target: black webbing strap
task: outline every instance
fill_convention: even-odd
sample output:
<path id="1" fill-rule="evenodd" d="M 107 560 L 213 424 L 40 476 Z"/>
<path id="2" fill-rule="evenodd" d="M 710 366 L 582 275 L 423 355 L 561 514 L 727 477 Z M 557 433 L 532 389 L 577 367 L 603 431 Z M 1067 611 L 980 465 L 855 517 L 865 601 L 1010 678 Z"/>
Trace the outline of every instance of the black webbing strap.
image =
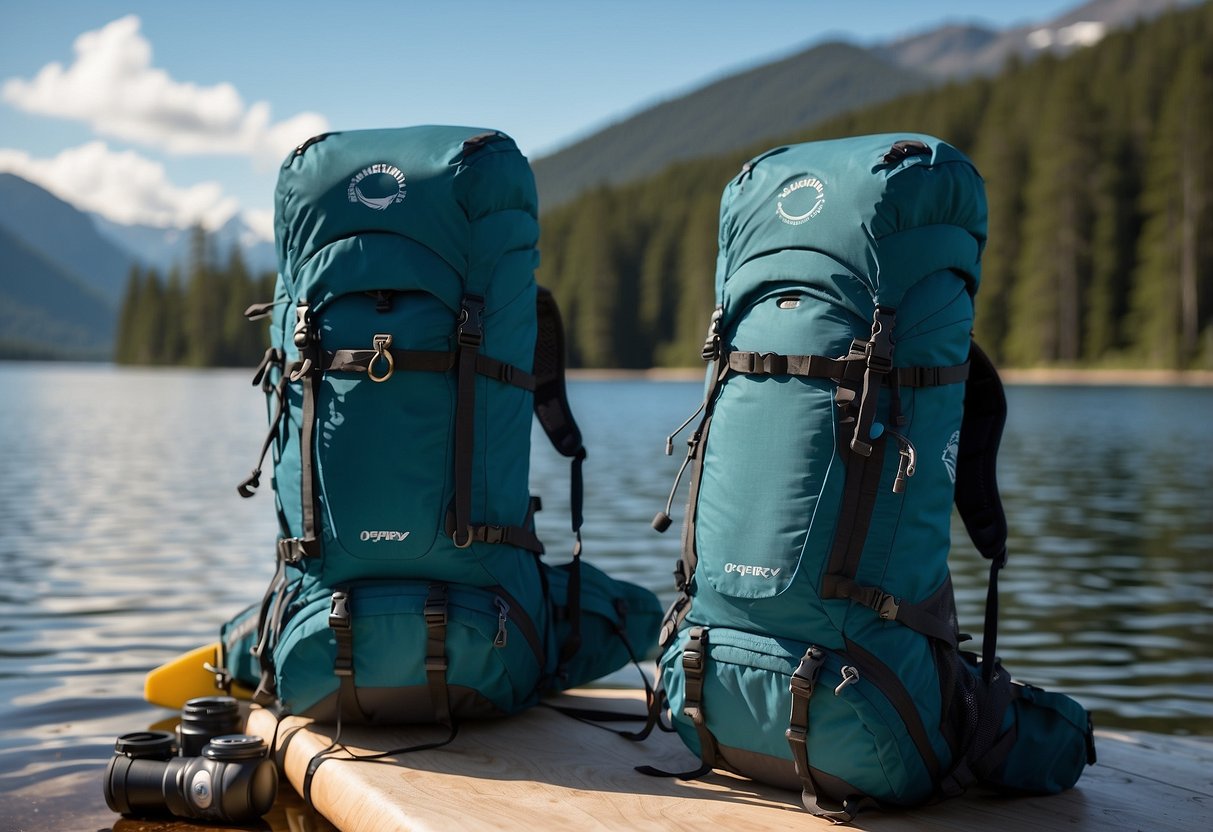
<path id="1" fill-rule="evenodd" d="M 574 537 L 572 560 L 569 566 L 569 579 L 567 587 L 567 613 L 569 617 L 570 629 L 568 635 L 560 648 L 559 661 L 561 671 L 581 646 L 581 566 L 582 545 L 581 528 L 583 521 L 583 482 L 582 467 L 587 455 L 583 447 L 572 458 L 570 470 L 570 511 L 571 527 Z"/>
<path id="2" fill-rule="evenodd" d="M 339 691 L 338 704 L 344 719 L 362 721 L 366 718 L 358 703 L 354 673 L 354 657 L 353 634 L 349 595 L 346 591 L 338 590 L 333 593 L 330 600 L 330 609 L 328 624 L 334 635 L 336 650 L 334 661 L 334 674 L 339 678 Z"/>
<path id="3" fill-rule="evenodd" d="M 448 613 L 447 585 L 442 583 L 434 583 L 430 585 L 424 608 L 424 617 L 427 630 L 425 670 L 436 722 L 450 726 L 452 722 L 446 675 L 447 668 L 446 641 Z"/>
<path id="4" fill-rule="evenodd" d="M 454 509 L 455 529 L 451 538 L 457 548 L 467 548 L 472 544 L 471 525 L 472 481 L 474 464 L 476 359 L 484 338 L 483 325 L 484 298 L 476 295 L 464 295 L 456 327 L 457 355 L 456 365 L 457 381 L 457 395 L 455 413 L 454 456 Z"/>
<path id="5" fill-rule="evenodd" d="M 997 484 L 996 471 L 997 454 L 1006 420 L 1007 406 L 1002 383 L 991 361 L 976 343 L 972 341 L 970 349 L 971 372 L 965 387 L 964 411 L 959 438 L 954 501 L 971 539 L 980 553 L 991 562 L 982 643 L 982 677 L 988 686 L 996 661 L 997 625 L 999 611 L 998 596 L 998 575 L 1007 561 L 1007 523 Z"/>
<path id="6" fill-rule="evenodd" d="M 260 678 L 252 700 L 264 706 L 274 701 L 276 685 L 272 653 L 272 642 L 277 633 L 270 627 L 271 613 L 275 601 L 281 602 L 281 593 L 286 584 L 285 563 L 279 548 L 275 572 L 263 596 L 258 613 L 257 632 L 257 641 L 250 649 L 251 655 L 257 659 L 260 672 Z"/>
<path id="7" fill-rule="evenodd" d="M 317 520 L 318 512 L 316 486 L 315 453 L 316 403 L 320 373 L 318 366 L 318 345 L 311 330 L 309 307 L 301 303 L 296 309 L 297 319 L 293 339 L 300 352 L 300 361 L 288 376 L 291 382 L 302 381 L 300 448 L 300 475 L 302 530 L 302 537 L 280 541 L 280 545 L 290 542 L 295 550 L 287 559 L 288 563 L 297 562 L 298 558 L 319 555 L 319 542 L 317 534 Z"/>
<path id="8" fill-rule="evenodd" d="M 682 662 L 685 683 L 683 714 L 691 720 L 700 741 L 700 755 L 705 765 L 714 768 L 718 765 L 718 751 L 715 739 L 706 726 L 703 697 L 704 679 L 706 667 L 708 644 L 708 631 L 702 627 L 692 627 L 688 634 L 688 641 L 683 651 Z"/>
<path id="9" fill-rule="evenodd" d="M 581 644 L 580 619 L 580 562 L 582 551 L 582 537 L 584 489 L 582 468 L 587 455 L 580 430 L 572 414 L 568 401 L 566 383 L 566 353 L 564 329 L 558 306 L 550 291 L 542 287 L 536 288 L 537 335 L 533 365 L 535 383 L 534 413 L 556 451 L 570 460 L 570 522 L 574 538 L 572 562 L 569 571 L 568 596 L 569 635 L 560 648 L 559 661 L 562 668 L 576 652 Z"/>
<path id="10" fill-rule="evenodd" d="M 292 603 L 302 588 L 301 582 L 288 583 L 285 571 L 286 563 L 282 556 L 283 549 L 280 545 L 277 571 L 263 599 L 258 622 L 259 632 L 258 641 L 251 652 L 258 659 L 261 675 L 253 700 L 264 706 L 272 704 L 276 695 L 276 671 L 273 659 L 273 651 L 281 635 L 285 617 Z"/>
<path id="11" fill-rule="evenodd" d="M 492 544 L 504 544 L 522 548 L 540 555 L 544 553 L 543 544 L 533 530 L 528 527 L 471 524 L 466 528 L 471 541 Z M 453 536 L 457 529 L 454 512 L 450 511 L 446 516 L 445 531 L 448 536 Z"/>
<path id="12" fill-rule="evenodd" d="M 862 381 L 866 364 L 866 356 L 833 358 L 817 355 L 788 355 L 742 351 L 727 353 L 727 364 L 731 371 L 749 375 L 785 375 L 809 378 Z M 964 382 L 969 374 L 969 362 L 963 364 L 931 367 L 894 367 L 887 374 L 888 381 L 896 386 L 917 387 L 932 387 Z"/>
<path id="13" fill-rule="evenodd" d="M 875 415 L 879 388 L 892 368 L 893 345 L 892 332 L 896 317 L 894 308 L 875 306 L 870 340 L 865 345 L 865 368 L 854 433 L 849 446 L 853 452 L 865 457 L 872 455 L 874 439 L 870 434 Z"/>
<path id="14" fill-rule="evenodd" d="M 955 630 L 950 621 L 942 619 L 928 610 L 925 606 L 908 603 L 885 592 L 881 588 L 861 585 L 849 577 L 838 575 L 825 575 L 822 580 L 822 598 L 845 598 L 876 611 L 881 619 L 896 621 L 922 634 L 942 641 L 956 648 L 957 640 Z"/>
<path id="15" fill-rule="evenodd" d="M 840 436 L 840 450 L 846 462 L 845 477 L 838 519 L 826 574 L 853 579 L 857 573 L 860 559 L 870 526 L 873 510 L 878 496 L 886 442 L 882 439 L 875 442 L 870 456 L 862 456 L 849 450 L 845 436 Z"/>
<path id="16" fill-rule="evenodd" d="M 344 349 L 325 353 L 322 369 L 327 372 L 368 373 L 372 365 L 378 360 L 375 371 L 378 377 L 383 377 L 384 372 L 383 359 L 390 354 L 392 371 L 447 372 L 456 366 L 458 352 L 388 349 L 384 350 L 364 349 Z M 475 361 L 475 370 L 478 374 L 518 388 L 530 391 L 535 389 L 535 379 L 533 375 L 515 366 L 483 354 L 477 353 Z"/>
<path id="17" fill-rule="evenodd" d="M 815 795 L 820 791 L 813 775 L 809 757 L 808 740 L 810 721 L 810 705 L 812 696 L 825 659 L 825 652 L 816 646 L 809 646 L 790 679 L 791 704 L 788 727 L 785 731 L 796 773 L 802 784 L 802 800 L 807 809 L 816 814 L 826 813 L 817 806 Z"/>
<path id="18" fill-rule="evenodd" d="M 853 374 L 858 378 L 856 371 L 862 369 L 862 363 L 854 359 L 834 359 L 818 355 L 787 355 L 746 351 L 735 351 L 727 354 L 727 362 L 730 370 L 743 374 L 762 375 L 787 375 L 812 378 L 835 379 L 848 377 L 848 373 Z"/>

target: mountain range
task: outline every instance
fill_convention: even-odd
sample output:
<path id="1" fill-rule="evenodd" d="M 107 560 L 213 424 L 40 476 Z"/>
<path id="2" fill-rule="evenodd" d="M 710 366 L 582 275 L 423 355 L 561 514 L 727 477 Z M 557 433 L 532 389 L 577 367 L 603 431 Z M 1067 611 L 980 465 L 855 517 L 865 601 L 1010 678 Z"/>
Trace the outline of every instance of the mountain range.
<path id="1" fill-rule="evenodd" d="M 1071 50 L 1097 40 L 1108 30 L 1129 25 L 1194 0 L 1093 0 L 1050 22 L 1001 30 L 954 24 L 868 47 L 836 42 L 818 44 L 799 53 L 719 78 L 683 95 L 646 108 L 533 163 L 543 207 L 552 208 L 599 184 L 614 185 L 644 177 L 679 161 L 727 153 L 796 132 L 837 114 L 956 79 L 998 72 L 1010 59 Z M 80 211 L 37 186 L 10 174 L 0 174 L 0 357 L 108 357 L 123 289 L 133 265 L 154 268 L 162 274 L 186 260 L 189 235 L 182 229 L 123 225 Z M 219 253 L 238 245 L 251 272 L 275 269 L 273 245 L 259 238 L 237 218 L 210 235 Z"/>
<path id="2" fill-rule="evenodd" d="M 817 44 L 794 55 L 733 74 L 622 119 L 550 155 L 533 161 L 542 207 L 553 208 L 598 185 L 618 185 L 653 174 L 675 162 L 721 154 L 801 131 L 842 112 L 854 110 L 948 81 L 998 73 L 1011 58 L 1028 59 L 1044 53 L 1061 54 L 1098 40 L 1105 32 L 1133 24 L 1196 0 L 1092 0 L 1051 21 L 1001 30 L 973 25 L 948 25 L 867 48 L 836 42 Z"/>

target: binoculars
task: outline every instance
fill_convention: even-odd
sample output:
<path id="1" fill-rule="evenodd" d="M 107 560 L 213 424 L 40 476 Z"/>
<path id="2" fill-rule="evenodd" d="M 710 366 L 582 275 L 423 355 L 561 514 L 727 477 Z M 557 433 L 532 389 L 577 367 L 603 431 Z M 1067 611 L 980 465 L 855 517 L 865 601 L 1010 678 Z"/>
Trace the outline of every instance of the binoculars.
<path id="1" fill-rule="evenodd" d="M 142 816 L 168 813 L 179 817 L 228 823 L 246 823 L 261 817 L 273 806 L 277 789 L 277 769 L 268 756 L 268 748 L 262 738 L 240 733 L 240 719 L 237 702 L 231 697 L 218 696 L 190 699 L 183 708 L 181 722 L 176 732 L 144 731 L 120 735 L 105 775 L 104 794 L 109 809 L 125 815 Z"/>

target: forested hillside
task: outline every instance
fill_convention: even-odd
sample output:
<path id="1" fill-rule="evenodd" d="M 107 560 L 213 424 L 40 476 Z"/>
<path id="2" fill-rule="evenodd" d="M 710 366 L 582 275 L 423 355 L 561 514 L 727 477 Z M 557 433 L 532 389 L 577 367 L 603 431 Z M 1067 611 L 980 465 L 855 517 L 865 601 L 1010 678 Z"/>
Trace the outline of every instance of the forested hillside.
<path id="1" fill-rule="evenodd" d="M 654 174 L 676 161 L 713 156 L 814 124 L 840 113 L 928 87 L 934 82 L 928 75 L 877 57 L 871 50 L 844 43 L 822 43 L 795 55 L 728 76 L 682 96 L 655 105 L 533 163 L 541 205 L 559 206 L 596 184 L 623 184 Z"/>
<path id="2" fill-rule="evenodd" d="M 1045 57 L 997 76 L 951 85 L 832 119 L 807 133 L 773 139 L 742 153 L 681 164 L 636 184 L 592 191 L 542 216 L 540 281 L 554 290 L 569 322 L 572 362 L 577 367 L 638 367 L 695 364 L 713 302 L 717 215 L 721 190 L 746 159 L 777 144 L 875 132 L 926 132 L 945 138 L 971 155 L 986 179 L 990 205 L 990 230 L 977 313 L 977 337 L 1001 364 L 1013 366 L 1088 366 L 1213 367 L 1213 2 L 1115 34 L 1064 59 Z"/>
<path id="3" fill-rule="evenodd" d="M 190 231 L 190 251 L 184 274 L 174 268 L 167 277 L 152 269 L 132 269 L 121 308 L 114 354 L 117 363 L 205 366 L 253 366 L 260 359 L 268 343 L 267 326 L 248 322 L 242 313 L 251 304 L 272 299 L 274 274 L 252 275 L 246 267 L 238 247 L 232 246 L 223 259 L 214 249 L 214 241 L 199 227 Z"/>

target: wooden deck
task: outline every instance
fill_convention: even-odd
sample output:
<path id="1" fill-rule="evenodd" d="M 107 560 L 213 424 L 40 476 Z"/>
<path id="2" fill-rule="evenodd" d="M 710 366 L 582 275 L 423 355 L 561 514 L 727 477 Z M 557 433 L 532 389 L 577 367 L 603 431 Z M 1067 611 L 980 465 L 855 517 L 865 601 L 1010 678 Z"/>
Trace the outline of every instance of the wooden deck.
<path id="1" fill-rule="evenodd" d="M 454 742 L 444 748 L 409 754 L 387 763 L 328 760 L 316 771 L 311 792 L 315 807 L 344 832 L 487 830 L 693 830 L 699 832 L 835 828 L 801 809 L 799 795 L 716 772 L 692 782 L 641 775 L 633 767 L 646 764 L 669 770 L 689 770 L 699 763 L 674 735 L 657 732 L 643 743 L 633 743 L 545 708 L 539 708 L 499 722 L 465 724 Z M 1076 788 L 1057 797 L 1012 799 L 974 791 L 961 798 L 910 812 L 861 814 L 851 828 L 892 832 L 938 830 L 1113 832 L 1127 830 L 1208 832 L 1213 826 L 1213 740 L 1097 731 L 1098 764 L 1086 769 Z M 280 766 L 298 791 L 310 758 L 330 743 L 333 728 L 290 717 L 279 727 L 269 712 L 253 710 L 248 730 L 271 740 L 277 727 Z M 353 749 L 370 752 L 441 738 L 439 729 L 346 727 L 342 740 Z M 586 689 L 558 700 L 570 704 L 639 713 L 642 709 L 639 691 Z"/>

